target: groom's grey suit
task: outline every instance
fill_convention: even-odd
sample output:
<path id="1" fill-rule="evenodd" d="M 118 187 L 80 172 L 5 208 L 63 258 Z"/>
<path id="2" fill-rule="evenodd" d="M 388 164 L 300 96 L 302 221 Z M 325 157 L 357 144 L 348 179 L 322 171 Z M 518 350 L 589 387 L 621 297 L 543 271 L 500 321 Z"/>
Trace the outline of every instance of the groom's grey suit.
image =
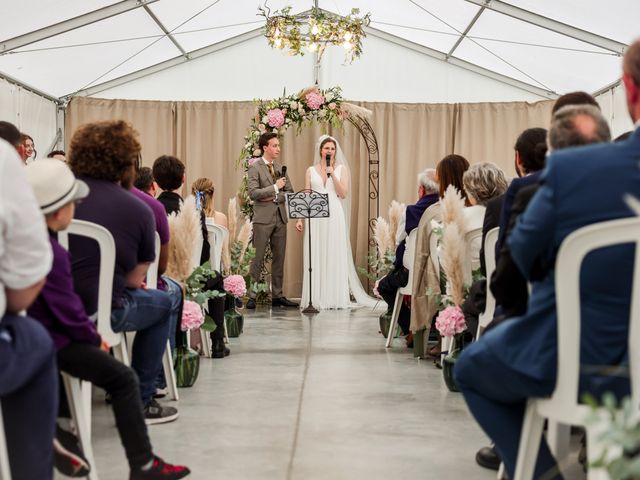
<path id="1" fill-rule="evenodd" d="M 285 193 L 294 191 L 287 175 L 285 187 L 280 189 L 276 197 L 274 185 L 277 179 L 282 177 L 281 173 L 282 169 L 281 165 L 274 161 L 273 163 L 275 178 L 270 174 L 269 167 L 262 158 L 249 168 L 248 175 L 248 189 L 249 197 L 254 201 L 253 210 L 253 243 L 257 253 L 250 266 L 250 274 L 255 283 L 259 280 L 267 245 L 271 244 L 272 260 L 271 280 L 272 292 L 272 299 L 277 299 L 283 296 L 282 290 L 285 252 L 286 248 L 286 236 L 287 216 L 285 204 Z M 250 292 L 251 298 L 255 297 L 254 293 Z"/>

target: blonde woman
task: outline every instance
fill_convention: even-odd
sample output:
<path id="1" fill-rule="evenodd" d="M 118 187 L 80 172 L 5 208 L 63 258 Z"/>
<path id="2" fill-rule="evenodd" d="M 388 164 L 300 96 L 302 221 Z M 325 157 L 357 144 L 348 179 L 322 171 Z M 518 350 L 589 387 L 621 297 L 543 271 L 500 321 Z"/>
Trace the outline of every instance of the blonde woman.
<path id="1" fill-rule="evenodd" d="M 209 178 L 201 177 L 194 181 L 192 185 L 192 193 L 196 198 L 196 204 L 199 205 L 202 211 L 207 219 L 212 219 L 214 224 L 224 226 L 226 229 L 228 226 L 226 215 L 221 212 L 215 210 L 214 201 L 214 194 L 215 188 L 213 183 Z"/>

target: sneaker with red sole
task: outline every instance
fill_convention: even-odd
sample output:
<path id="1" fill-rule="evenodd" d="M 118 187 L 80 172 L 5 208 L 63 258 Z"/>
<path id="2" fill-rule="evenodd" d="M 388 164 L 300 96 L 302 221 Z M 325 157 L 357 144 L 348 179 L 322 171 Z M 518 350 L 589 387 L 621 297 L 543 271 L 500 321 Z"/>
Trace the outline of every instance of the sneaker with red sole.
<path id="1" fill-rule="evenodd" d="M 176 480 L 184 478 L 190 474 L 190 470 L 184 466 L 172 465 L 165 462 L 160 458 L 156 456 L 154 456 L 152 467 L 147 470 L 141 470 L 131 471 L 130 480 Z"/>

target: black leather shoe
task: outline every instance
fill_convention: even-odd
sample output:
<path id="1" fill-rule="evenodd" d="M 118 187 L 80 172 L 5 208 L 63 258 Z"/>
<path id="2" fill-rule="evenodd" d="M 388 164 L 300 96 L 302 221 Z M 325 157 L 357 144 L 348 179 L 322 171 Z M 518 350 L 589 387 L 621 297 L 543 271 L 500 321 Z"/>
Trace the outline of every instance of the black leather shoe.
<path id="1" fill-rule="evenodd" d="M 484 447 L 479 450 L 476 455 L 476 462 L 481 466 L 488 469 L 495 470 L 499 470 L 501 460 L 496 451 L 494 445 L 488 447 Z"/>
<path id="2" fill-rule="evenodd" d="M 249 309 L 255 309 L 256 307 L 256 303 L 255 299 L 251 298 L 247 301 L 246 308 Z"/>
<path id="3" fill-rule="evenodd" d="M 299 307 L 299 304 L 291 301 L 286 298 L 285 296 L 278 298 L 272 300 L 272 306 L 295 307 Z"/>

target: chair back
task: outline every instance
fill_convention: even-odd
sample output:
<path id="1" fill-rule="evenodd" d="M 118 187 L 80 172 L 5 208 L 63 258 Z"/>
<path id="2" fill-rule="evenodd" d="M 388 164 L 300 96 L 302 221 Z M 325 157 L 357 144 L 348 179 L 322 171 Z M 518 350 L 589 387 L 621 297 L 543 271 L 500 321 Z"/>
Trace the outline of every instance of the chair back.
<path id="1" fill-rule="evenodd" d="M 495 311 L 495 299 L 489 287 L 491 277 L 496 267 L 495 248 L 499 235 L 500 227 L 495 227 L 487 232 L 484 243 L 484 254 L 486 273 L 486 286 L 485 309 L 479 316 L 478 329 L 476 335 L 476 339 L 478 339 L 483 331 L 493 318 Z"/>
<path id="2" fill-rule="evenodd" d="M 581 313 L 580 290 L 580 267 L 587 254 L 598 249 L 611 246 L 631 243 L 635 244 L 635 257 L 632 292 L 629 327 L 628 346 L 633 404 L 638 406 L 638 396 L 640 389 L 640 297 L 637 293 L 640 288 L 640 218 L 635 217 L 603 222 L 581 228 L 568 235 L 561 245 L 556 262 L 555 280 L 558 338 L 558 371 L 556 387 L 551 398 L 555 408 L 570 415 L 577 405 L 579 382 Z"/>
<path id="3" fill-rule="evenodd" d="M 160 248 L 161 246 L 159 233 L 155 232 L 155 256 L 154 260 L 149 267 L 147 272 L 146 281 L 147 287 L 155 289 L 157 288 L 159 263 Z"/>
<path id="4" fill-rule="evenodd" d="M 402 294 L 411 295 L 412 291 L 413 281 L 414 264 L 416 245 L 417 229 L 413 229 L 409 234 L 406 239 L 405 244 L 405 256 L 403 260 L 403 265 L 407 268 L 409 273 L 408 278 L 407 285 L 399 290 Z"/>
<path id="5" fill-rule="evenodd" d="M 122 340 L 122 334 L 113 332 L 111 325 L 111 312 L 112 294 L 116 252 L 114 238 L 107 229 L 95 223 L 74 219 L 66 230 L 58 232 L 58 241 L 64 248 L 69 249 L 68 235 L 78 235 L 93 239 L 98 243 L 100 258 L 97 316 L 97 329 L 103 340 L 111 346 L 118 345 Z"/>
<path id="6" fill-rule="evenodd" d="M 223 226 L 212 223 L 208 218 L 206 224 L 210 246 L 210 261 L 213 270 L 220 271 L 221 269 L 222 250 L 225 242 L 229 235 L 228 230 Z"/>

